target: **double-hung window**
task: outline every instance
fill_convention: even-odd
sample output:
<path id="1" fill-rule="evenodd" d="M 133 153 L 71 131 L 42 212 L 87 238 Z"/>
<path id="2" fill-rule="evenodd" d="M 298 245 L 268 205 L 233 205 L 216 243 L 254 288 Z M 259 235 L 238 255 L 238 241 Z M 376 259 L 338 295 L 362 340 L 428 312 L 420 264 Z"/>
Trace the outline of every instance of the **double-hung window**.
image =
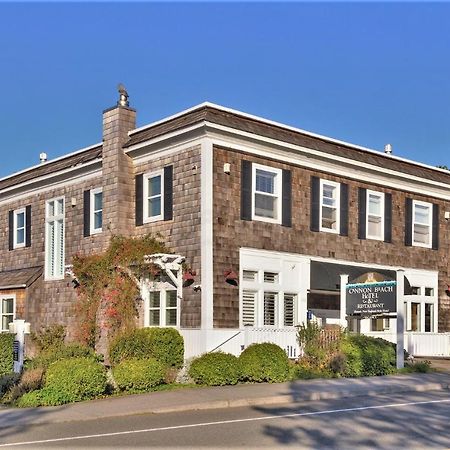
<path id="1" fill-rule="evenodd" d="M 177 290 L 173 289 L 174 290 L 165 290 L 151 291 L 149 299 L 149 326 L 178 326 L 178 303 Z"/>
<path id="2" fill-rule="evenodd" d="M 5 332 L 9 331 L 9 323 L 13 322 L 15 315 L 15 300 L 14 296 L 0 296 L 0 308 L 1 328 L 0 332 Z"/>
<path id="3" fill-rule="evenodd" d="M 90 234 L 94 234 L 102 232 L 103 216 L 103 199 L 102 188 L 98 188 L 90 191 L 90 228 Z"/>
<path id="4" fill-rule="evenodd" d="M 328 180 L 320 179 L 320 231 L 324 231 L 336 233 L 339 233 L 340 199 L 340 187 L 339 183 L 333 182 Z"/>
<path id="5" fill-rule="evenodd" d="M 367 238 L 371 239 L 384 240 L 384 195 L 383 193 L 367 190 L 367 214 L 366 221 Z"/>
<path id="6" fill-rule="evenodd" d="M 281 223 L 281 211 L 282 203 L 281 199 L 282 185 L 282 170 L 254 164 L 252 166 L 253 174 L 252 178 L 253 182 L 252 191 L 253 213 L 253 219 L 277 223 Z"/>
<path id="7" fill-rule="evenodd" d="M 60 279 L 64 278 L 64 273 L 65 247 L 64 243 L 65 229 L 65 209 L 64 198 L 56 198 L 46 202 L 46 220 L 45 245 L 46 249 L 45 256 L 45 279 Z"/>
<path id="8" fill-rule="evenodd" d="M 25 241 L 26 219 L 26 215 L 25 208 L 14 210 L 13 221 L 13 247 L 16 248 L 25 247 Z"/>
<path id="9" fill-rule="evenodd" d="M 413 201 L 412 228 L 412 243 L 414 246 L 418 246 L 431 248 L 432 242 L 432 204 L 425 202 L 417 201 Z"/>
<path id="10" fill-rule="evenodd" d="M 144 175 L 143 183 L 144 193 L 143 197 L 144 197 L 143 205 L 144 209 L 144 222 L 151 222 L 161 220 L 163 220 L 164 212 L 164 170 Z"/>

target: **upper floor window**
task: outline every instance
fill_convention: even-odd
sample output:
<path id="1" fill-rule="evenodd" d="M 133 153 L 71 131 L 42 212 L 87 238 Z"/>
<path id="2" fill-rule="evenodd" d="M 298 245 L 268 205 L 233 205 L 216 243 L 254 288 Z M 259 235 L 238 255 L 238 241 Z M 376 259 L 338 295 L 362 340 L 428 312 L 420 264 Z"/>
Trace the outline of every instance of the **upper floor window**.
<path id="1" fill-rule="evenodd" d="M 418 246 L 427 247 L 431 247 L 432 239 L 432 204 L 425 202 L 417 201 L 413 201 L 413 212 L 412 216 L 413 220 L 412 227 L 412 233 L 413 237 L 412 241 L 413 245 Z"/>
<path id="2" fill-rule="evenodd" d="M 281 198 L 282 184 L 282 171 L 279 169 L 253 164 L 253 175 L 252 179 L 254 180 L 252 188 L 253 210 L 253 219 L 261 220 L 270 222 L 281 223 L 281 209 L 282 203 Z"/>
<path id="3" fill-rule="evenodd" d="M 9 323 L 13 322 L 15 315 L 15 298 L 12 296 L 2 296 L 0 299 L 0 310 L 1 328 L 0 332 L 5 332 L 9 331 Z"/>
<path id="4" fill-rule="evenodd" d="M 103 217 L 103 196 L 101 187 L 90 191 L 90 234 L 98 233 L 102 231 Z"/>
<path id="5" fill-rule="evenodd" d="M 144 175 L 144 200 L 143 204 L 144 212 L 144 222 L 150 222 L 159 220 L 163 220 L 164 204 L 164 173 L 163 170 Z"/>
<path id="6" fill-rule="evenodd" d="M 339 231 L 340 194 L 339 183 L 321 179 L 320 182 L 320 230 L 323 231 L 338 233 Z"/>
<path id="7" fill-rule="evenodd" d="M 384 214 L 385 210 L 384 201 L 384 195 L 383 193 L 367 190 L 367 213 L 366 222 L 367 238 L 372 239 L 383 240 L 385 235 L 384 230 Z"/>
<path id="8" fill-rule="evenodd" d="M 65 225 L 65 209 L 64 198 L 56 198 L 46 202 L 45 247 L 45 279 L 59 279 L 64 278 L 64 261 L 65 247 L 64 243 Z"/>
<path id="9" fill-rule="evenodd" d="M 14 211 L 14 223 L 13 228 L 14 244 L 14 248 L 19 248 L 25 246 L 25 239 L 26 221 L 26 217 L 25 208 Z"/>

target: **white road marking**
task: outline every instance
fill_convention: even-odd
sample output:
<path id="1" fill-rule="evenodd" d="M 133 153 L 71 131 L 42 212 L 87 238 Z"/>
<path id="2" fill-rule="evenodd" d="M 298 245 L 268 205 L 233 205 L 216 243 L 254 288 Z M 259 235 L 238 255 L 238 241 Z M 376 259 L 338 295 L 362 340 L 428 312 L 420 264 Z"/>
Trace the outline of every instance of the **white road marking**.
<path id="1" fill-rule="evenodd" d="M 450 402 L 450 399 L 436 400 L 402 403 L 371 406 L 349 408 L 341 409 L 289 414 L 268 416 L 242 419 L 237 419 L 200 423 L 172 426 L 117 432 L 68 437 L 33 441 L 20 442 L 5 444 L 0 444 L 0 447 L 7 447 L 23 445 L 43 444 L 47 443 L 86 439 L 107 437 L 143 433 L 200 427 L 228 424 L 277 419 L 295 417 L 310 416 L 367 410 L 376 409 L 391 408 L 440 403 Z"/>

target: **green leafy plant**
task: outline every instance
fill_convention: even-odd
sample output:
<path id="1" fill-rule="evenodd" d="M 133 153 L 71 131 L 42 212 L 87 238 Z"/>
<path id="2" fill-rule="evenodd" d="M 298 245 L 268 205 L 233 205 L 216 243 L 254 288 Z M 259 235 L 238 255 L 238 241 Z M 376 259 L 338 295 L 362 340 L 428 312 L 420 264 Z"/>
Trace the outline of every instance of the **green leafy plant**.
<path id="1" fill-rule="evenodd" d="M 13 343 L 15 335 L 8 333 L 0 334 L 0 376 L 2 375 L 11 373 L 13 370 Z"/>
<path id="2" fill-rule="evenodd" d="M 26 393 L 36 390 L 38 390 L 42 387 L 44 379 L 44 368 L 27 369 L 22 373 L 18 382 L 11 386 L 7 394 L 5 395 L 4 400 L 5 403 L 12 403 L 22 396 Z"/>
<path id="3" fill-rule="evenodd" d="M 144 392 L 152 390 L 155 387 L 164 383 L 166 372 L 165 366 L 160 362 L 153 358 L 139 359 L 134 358 L 125 360 L 118 364 L 113 370 L 114 379 L 120 390 L 131 392 Z"/>
<path id="4" fill-rule="evenodd" d="M 238 358 L 231 354 L 218 352 L 216 353 L 207 353 L 193 360 L 189 369 L 189 376 L 194 380 L 196 384 L 200 384 L 212 386 L 227 385 L 233 385 L 238 383 L 241 374 L 240 370 L 240 366 Z"/>
<path id="5" fill-rule="evenodd" d="M 122 361 L 131 358 L 147 358 L 152 357 L 169 367 L 174 367 L 178 368 L 182 367 L 184 359 L 184 343 L 183 338 L 177 330 L 173 328 L 159 328 L 147 328 L 131 330 L 120 335 L 113 339 L 109 348 L 109 356 L 112 365 L 116 365 Z"/>
<path id="6" fill-rule="evenodd" d="M 285 351 L 275 344 L 271 343 L 263 343 L 259 344 L 252 344 L 243 351 L 239 357 L 239 361 L 241 368 L 241 377 L 242 381 L 259 382 L 282 382 L 287 380 L 289 376 L 289 361 Z"/>
<path id="7" fill-rule="evenodd" d="M 39 351 L 45 351 L 53 347 L 58 347 L 63 345 L 66 334 L 65 327 L 59 324 L 54 324 L 47 327 L 43 328 L 37 332 L 31 334 L 31 338 L 32 340 L 38 348 Z"/>

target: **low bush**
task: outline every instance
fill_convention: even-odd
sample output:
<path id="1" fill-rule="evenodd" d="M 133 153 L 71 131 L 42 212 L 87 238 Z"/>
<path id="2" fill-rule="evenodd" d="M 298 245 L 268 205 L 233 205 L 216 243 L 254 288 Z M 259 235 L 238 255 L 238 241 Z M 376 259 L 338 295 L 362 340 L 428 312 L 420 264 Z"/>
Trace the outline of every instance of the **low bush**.
<path id="1" fill-rule="evenodd" d="M 52 394 L 60 402 L 59 404 L 89 399 L 100 395 L 105 392 L 107 382 L 105 369 L 101 364 L 88 357 L 78 357 L 65 359 L 52 363 L 47 369 L 44 389 Z"/>
<path id="2" fill-rule="evenodd" d="M 189 376 L 196 382 L 194 383 L 211 386 L 230 385 L 237 384 L 240 378 L 240 366 L 238 358 L 231 354 L 218 352 L 219 353 L 207 353 L 193 360 L 189 369 Z"/>
<path id="3" fill-rule="evenodd" d="M 20 375 L 15 373 L 8 373 L 10 374 L 0 375 L 0 399 L 16 385 L 19 381 Z"/>
<path id="4" fill-rule="evenodd" d="M 331 372 L 326 369 L 320 369 L 315 366 L 309 361 L 307 357 L 303 357 L 294 363 L 290 363 L 289 372 L 289 380 L 303 379 L 328 378 L 332 376 Z"/>
<path id="5" fill-rule="evenodd" d="M 77 344 L 63 344 L 56 346 L 52 346 L 43 351 L 35 358 L 27 362 L 26 367 L 29 368 L 41 368 L 46 369 L 53 363 L 64 359 L 84 357 L 97 361 L 99 361 L 99 357 L 94 352 L 91 348 Z"/>
<path id="6" fill-rule="evenodd" d="M 0 333 L 0 376 L 6 374 L 13 372 L 13 343 L 15 335 L 8 333 Z"/>
<path id="7" fill-rule="evenodd" d="M 120 362 L 113 370 L 113 376 L 116 383 L 120 390 L 131 392 L 144 392 L 149 391 L 153 388 L 163 383 L 166 375 L 166 368 L 162 363 L 153 358 L 140 359 L 132 358 Z"/>
<path id="8" fill-rule="evenodd" d="M 252 344 L 243 351 L 239 357 L 239 361 L 241 370 L 241 377 L 242 381 L 257 382 L 282 382 L 287 380 L 289 376 L 289 361 L 287 356 L 283 349 L 276 345 L 271 343 L 263 343 L 261 344 Z"/>
<path id="9" fill-rule="evenodd" d="M 58 347 L 63 345 L 66 334 L 65 327 L 62 325 L 57 324 L 53 324 L 47 327 L 41 329 L 35 333 L 31 333 L 31 338 L 40 351 L 44 351 L 49 349 L 53 347 Z"/>
<path id="10" fill-rule="evenodd" d="M 44 379 L 44 368 L 34 368 L 25 370 L 16 384 L 12 386 L 6 396 L 6 402 L 10 403 L 15 401 L 26 393 L 33 391 L 38 390 L 42 387 Z"/>
<path id="11" fill-rule="evenodd" d="M 341 352 L 345 355 L 346 359 L 346 363 L 344 369 L 341 373 L 342 376 L 349 377 L 358 377 L 362 375 L 363 371 L 363 367 L 361 353 L 361 349 L 353 342 L 347 338 L 342 341 L 341 346 Z"/>
<path id="12" fill-rule="evenodd" d="M 182 368 L 184 357 L 184 342 L 182 337 L 176 329 L 172 328 L 158 328 L 146 328 L 133 330 L 127 333 L 117 336 L 111 343 L 109 349 L 109 355 L 111 363 L 114 366 L 127 359 L 132 358 L 144 359 L 147 358 L 154 358 L 169 367 Z"/>
<path id="13" fill-rule="evenodd" d="M 25 408 L 28 407 L 51 406 L 57 406 L 63 404 L 68 403 L 72 401 L 68 395 L 64 392 L 60 392 L 44 387 L 44 388 L 26 393 L 17 401 L 17 406 Z"/>
<path id="14" fill-rule="evenodd" d="M 343 350 L 350 362 L 346 369 L 346 376 L 359 376 L 373 376 L 386 375 L 395 372 L 396 364 L 396 355 L 395 350 L 391 343 L 380 338 L 375 338 L 363 335 L 348 335 L 344 341 L 348 344 L 343 344 Z"/>
<path id="15" fill-rule="evenodd" d="M 405 364 L 405 368 L 407 372 L 427 373 L 431 371 L 432 371 L 431 364 L 432 363 L 428 360 L 423 360 L 425 361 L 412 362 L 408 362 Z"/>

